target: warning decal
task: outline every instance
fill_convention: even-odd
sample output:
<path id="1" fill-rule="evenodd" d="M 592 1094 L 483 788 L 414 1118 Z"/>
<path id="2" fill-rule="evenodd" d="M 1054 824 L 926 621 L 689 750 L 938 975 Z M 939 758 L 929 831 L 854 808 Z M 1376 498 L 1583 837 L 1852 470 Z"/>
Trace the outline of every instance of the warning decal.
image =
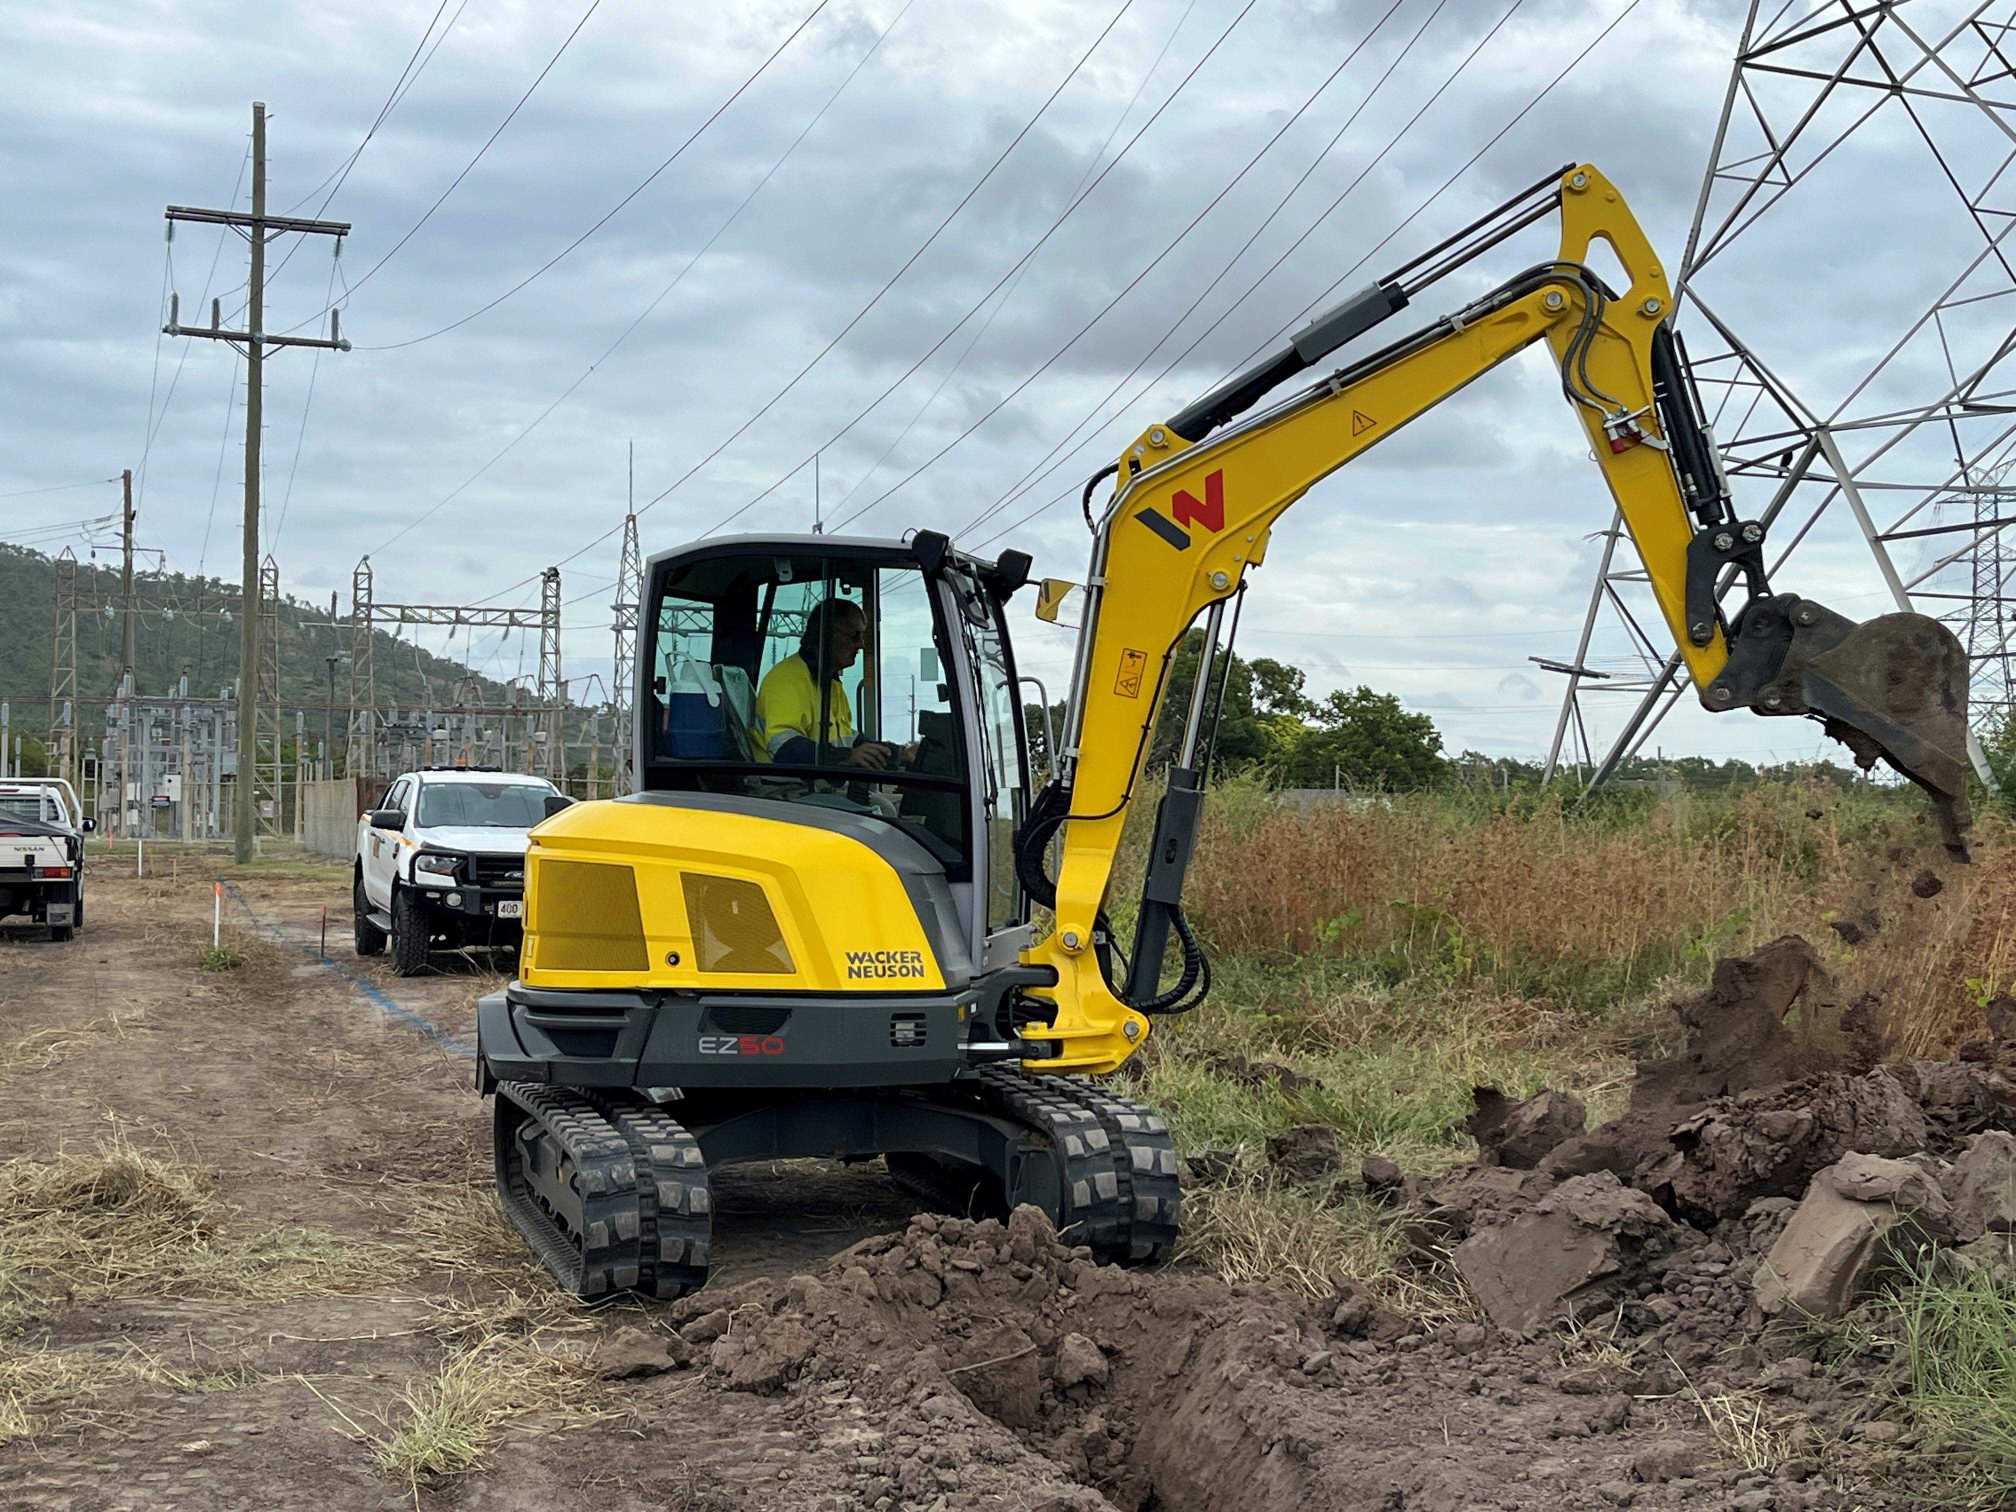
<path id="1" fill-rule="evenodd" d="M 1362 434 L 1374 428 L 1378 424 L 1375 420 L 1361 412 L 1354 409 L 1352 413 L 1351 428 L 1351 433 L 1354 437 Z"/>
<path id="2" fill-rule="evenodd" d="M 1145 652 L 1124 648 L 1114 690 L 1117 697 L 1137 698 L 1141 695 L 1142 685 L 1148 658 Z"/>

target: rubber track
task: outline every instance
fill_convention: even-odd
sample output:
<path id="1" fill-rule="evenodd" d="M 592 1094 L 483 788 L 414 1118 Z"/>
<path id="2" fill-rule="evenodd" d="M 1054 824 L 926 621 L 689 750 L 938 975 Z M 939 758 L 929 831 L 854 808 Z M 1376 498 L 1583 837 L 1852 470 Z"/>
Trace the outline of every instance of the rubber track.
<path id="1" fill-rule="evenodd" d="M 587 1099 L 572 1091 L 519 1082 L 498 1084 L 494 1138 L 499 1196 L 506 1213 L 557 1280 L 585 1300 L 636 1288 L 639 1283 L 639 1212 L 636 1164 L 625 1136 Z M 529 1123 L 557 1145 L 563 1158 L 560 1177 L 575 1211 L 556 1213 L 525 1170 L 522 1136 Z"/>
<path id="2" fill-rule="evenodd" d="M 711 1191 L 703 1153 L 695 1137 L 653 1103 L 600 1096 L 592 1100 L 626 1143 L 634 1164 L 639 1221 L 638 1238 L 639 1275 L 636 1290 L 662 1300 L 675 1300 L 701 1288 L 706 1282 L 711 1256 Z"/>
<path id="3" fill-rule="evenodd" d="M 1073 1093 L 1099 1120 L 1107 1133 L 1121 1190 L 1121 1204 L 1128 1214 L 1126 1259 L 1135 1263 L 1163 1262 L 1173 1251 L 1179 1234 L 1181 1201 L 1180 1169 L 1174 1143 L 1164 1119 L 1148 1106 L 1114 1093 L 1095 1083 L 1073 1083 Z"/>
<path id="4" fill-rule="evenodd" d="M 1045 1135 L 1061 1159 L 1065 1210 L 1055 1216 L 1059 1233 L 1067 1242 L 1087 1244 L 1100 1261 L 1126 1259 L 1130 1249 L 1128 1206 L 1123 1205 L 1121 1185 L 1109 1134 L 1099 1118 L 1073 1096 L 1080 1088 L 1055 1078 L 1033 1077 L 1008 1067 L 990 1067 L 978 1073 L 985 1099 L 991 1108 Z"/>

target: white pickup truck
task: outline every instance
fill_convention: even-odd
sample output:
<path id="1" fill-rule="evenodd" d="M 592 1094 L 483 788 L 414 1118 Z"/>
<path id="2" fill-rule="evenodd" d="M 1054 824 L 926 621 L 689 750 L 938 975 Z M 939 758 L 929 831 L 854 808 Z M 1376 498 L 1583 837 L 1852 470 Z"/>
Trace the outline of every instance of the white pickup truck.
<path id="1" fill-rule="evenodd" d="M 515 947 L 521 936 L 524 887 L 524 855 L 532 826 L 571 801 L 546 779 L 487 768 L 424 768 L 399 776 L 359 820 L 353 878 L 354 943 L 358 956 L 378 955 L 390 940 L 395 968 L 402 977 L 424 971 L 430 949 L 438 942 L 448 947 L 496 945 Z"/>
<path id="2" fill-rule="evenodd" d="M 73 789 L 62 779 L 0 779 L 0 919 L 20 915 L 48 928 L 52 941 L 68 941 L 84 923 L 84 835 L 94 828 L 93 822 L 82 815 Z"/>

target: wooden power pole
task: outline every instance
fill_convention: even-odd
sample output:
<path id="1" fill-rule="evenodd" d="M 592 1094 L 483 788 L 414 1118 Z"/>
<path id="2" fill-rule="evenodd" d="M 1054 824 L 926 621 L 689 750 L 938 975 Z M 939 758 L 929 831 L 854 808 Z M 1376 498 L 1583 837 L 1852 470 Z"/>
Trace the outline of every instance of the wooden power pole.
<path id="1" fill-rule="evenodd" d="M 266 106 L 254 101 L 252 135 L 252 203 L 250 213 L 168 206 L 167 220 L 217 224 L 237 229 L 249 241 L 250 257 L 246 329 L 226 330 L 221 319 L 221 300 L 213 300 L 209 328 L 189 328 L 179 324 L 179 294 L 173 297 L 167 334 L 225 340 L 248 359 L 238 701 L 238 770 L 234 785 L 234 856 L 240 864 L 252 859 L 256 822 L 253 772 L 257 739 L 256 716 L 260 684 L 258 675 L 260 470 L 263 364 L 267 348 L 312 347 L 348 351 L 351 344 L 339 337 L 338 313 L 332 306 L 327 339 L 266 334 L 264 315 L 265 249 L 268 238 L 291 233 L 332 235 L 340 240 L 350 229 L 349 223 L 267 215 Z"/>

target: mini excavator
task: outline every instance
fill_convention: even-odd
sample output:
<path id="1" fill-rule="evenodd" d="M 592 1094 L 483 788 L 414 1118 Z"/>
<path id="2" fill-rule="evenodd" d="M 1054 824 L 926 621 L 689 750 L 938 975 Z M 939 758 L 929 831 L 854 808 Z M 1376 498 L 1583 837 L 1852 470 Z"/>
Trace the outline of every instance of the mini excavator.
<path id="1" fill-rule="evenodd" d="M 1049 780 L 1036 792 L 1005 608 L 1032 575 L 1023 552 L 986 559 L 925 528 L 900 540 L 794 535 L 707 539 L 650 558 L 640 615 L 633 796 L 566 807 L 532 831 L 520 978 L 479 1005 L 478 1088 L 493 1097 L 496 1175 L 503 1208 L 554 1275 L 583 1298 L 624 1291 L 675 1298 L 706 1281 L 711 1242 L 710 1172 L 726 1163 L 794 1157 L 876 1159 L 922 1199 L 972 1212 L 1034 1202 L 1103 1261 L 1156 1262 L 1177 1242 L 1181 1199 L 1176 1151 L 1160 1117 L 1099 1081 L 1143 1047 L 1157 1018 L 1197 1006 L 1211 969 L 1180 905 L 1216 728 L 1212 673 L 1228 668 L 1241 596 L 1280 515 L 1314 486 L 1526 347 L 1546 342 L 1704 708 L 1819 720 L 1868 767 L 1880 758 L 1929 794 L 1949 849 L 1965 854 L 1967 658 L 1952 634 L 1932 618 L 1899 612 L 1860 624 L 1766 583 L 1766 522 L 1740 518 L 1677 338 L 1667 277 L 1621 195 L 1593 166 L 1565 168 L 1327 312 L 1269 356 L 1141 436 L 1084 489 L 1093 539 L 1066 713 Z M 1200 616 L 1205 653 L 1155 822 L 1130 950 L 1106 919 L 1117 848 L 1140 784 L 1176 646 Z M 1325 362 L 1480 255 L 1548 217 L 1560 221 L 1559 253 L 1387 346 Z M 1614 290 L 1588 263 L 1605 242 L 1629 283 Z"/>

